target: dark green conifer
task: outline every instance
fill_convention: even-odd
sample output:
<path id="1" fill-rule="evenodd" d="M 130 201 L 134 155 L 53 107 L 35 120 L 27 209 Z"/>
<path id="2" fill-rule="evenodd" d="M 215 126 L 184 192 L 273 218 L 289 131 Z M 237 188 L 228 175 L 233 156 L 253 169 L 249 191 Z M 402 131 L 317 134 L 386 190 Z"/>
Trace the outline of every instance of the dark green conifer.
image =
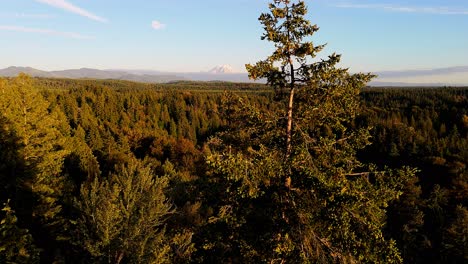
<path id="1" fill-rule="evenodd" d="M 288 262 L 319 263 L 339 262 L 344 263 L 362 262 L 371 263 L 401 263 L 402 259 L 393 241 L 385 239 L 382 231 L 385 224 L 385 209 L 390 201 L 398 197 L 406 176 L 414 173 L 410 170 L 400 171 L 396 177 L 390 172 L 377 172 L 374 167 L 362 165 L 356 157 L 356 152 L 369 144 L 369 132 L 368 128 L 354 129 L 353 122 L 359 111 L 359 92 L 373 76 L 369 74 L 350 74 L 347 69 L 337 68 L 341 56 L 333 54 L 326 59 L 313 60 L 324 45 L 314 45 L 309 39 L 319 28 L 305 19 L 307 11 L 304 1 L 275 0 L 270 6 L 270 13 L 261 15 L 259 19 L 266 31 L 262 38 L 274 42 L 275 50 L 266 60 L 247 66 L 251 79 L 266 78 L 269 85 L 275 89 L 280 99 L 272 111 L 258 108 L 255 104 L 231 94 L 225 99 L 224 110 L 230 121 L 229 130 L 211 141 L 210 145 L 212 153 L 207 159 L 214 184 L 221 190 L 221 200 L 217 205 L 217 215 L 211 219 L 211 228 L 221 228 L 222 232 L 206 241 L 204 249 L 211 253 L 224 252 L 219 257 L 225 260 L 233 259 L 240 262 L 252 259 L 259 262 L 280 263 Z"/>
<path id="2" fill-rule="evenodd" d="M 23 264 L 38 263 L 39 261 L 39 251 L 33 243 L 33 239 L 27 229 L 22 229 L 17 226 L 17 218 L 13 209 L 6 202 L 0 213 L 0 263 L 4 263 L 8 264 L 13 263 Z"/>
<path id="3" fill-rule="evenodd" d="M 81 215 L 78 225 L 77 243 L 96 260 L 113 263 L 119 263 L 123 261 L 127 263 L 170 263 L 170 242 L 165 236 L 165 221 L 173 212 L 172 206 L 167 200 L 163 192 L 169 182 L 163 177 L 155 177 L 150 169 L 142 165 L 136 160 L 131 160 L 128 164 L 115 167 L 117 172 L 106 179 L 95 178 L 93 182 L 83 185 L 77 205 Z"/>

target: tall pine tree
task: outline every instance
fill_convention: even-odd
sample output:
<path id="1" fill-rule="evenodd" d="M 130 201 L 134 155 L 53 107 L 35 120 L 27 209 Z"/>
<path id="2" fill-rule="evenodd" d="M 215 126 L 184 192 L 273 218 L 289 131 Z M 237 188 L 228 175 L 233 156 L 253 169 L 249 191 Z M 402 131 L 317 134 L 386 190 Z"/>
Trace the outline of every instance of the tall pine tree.
<path id="1" fill-rule="evenodd" d="M 265 32 L 262 38 L 273 42 L 276 49 L 271 56 L 255 65 L 246 65 L 251 78 L 266 78 L 270 86 L 275 88 L 279 99 L 272 111 L 261 109 L 231 94 L 226 97 L 223 111 L 231 121 L 229 129 L 210 141 L 211 154 L 206 158 L 210 168 L 212 191 L 218 190 L 220 198 L 213 206 L 217 209 L 217 215 L 212 217 L 205 228 L 212 231 L 204 233 L 203 248 L 213 258 L 239 262 L 252 261 L 276 263 L 295 262 L 311 263 L 350 262 L 369 262 L 400 263 L 402 260 L 394 242 L 385 239 L 382 232 L 385 222 L 385 209 L 390 201 L 399 197 L 406 176 L 415 172 L 408 170 L 394 172 L 378 172 L 372 167 L 359 163 L 355 153 L 369 144 L 369 129 L 355 129 L 353 123 L 359 109 L 359 92 L 373 76 L 369 74 L 350 74 L 347 69 L 337 68 L 341 56 L 333 54 L 326 59 L 314 60 L 323 45 L 316 46 L 308 38 L 319 29 L 304 18 L 308 12 L 303 1 L 276 0 L 270 6 L 270 13 L 261 15 L 259 19 L 264 26 Z"/>

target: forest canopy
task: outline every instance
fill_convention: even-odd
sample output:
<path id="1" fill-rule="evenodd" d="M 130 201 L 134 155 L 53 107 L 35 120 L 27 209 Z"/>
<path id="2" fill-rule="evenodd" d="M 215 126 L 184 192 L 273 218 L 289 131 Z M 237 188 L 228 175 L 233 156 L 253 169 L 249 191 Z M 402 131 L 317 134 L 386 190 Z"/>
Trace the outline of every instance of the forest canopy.
<path id="1" fill-rule="evenodd" d="M 303 1 L 275 0 L 259 19 L 265 30 L 262 38 L 273 43 L 275 50 L 268 58 L 246 67 L 252 78 L 267 78 L 268 85 L 232 83 L 186 82 L 153 85 L 113 80 L 81 80 L 32 78 L 22 74 L 14 78 L 0 78 L 0 249 L 0 263 L 450 263 L 466 263 L 468 256 L 467 166 L 468 162 L 468 88 L 370 88 L 365 86 L 373 76 L 369 74 L 353 74 L 339 67 L 340 55 L 332 54 L 324 59 L 315 59 L 324 46 L 313 44 L 311 38 L 319 28 L 305 19 L 307 8 Z"/>

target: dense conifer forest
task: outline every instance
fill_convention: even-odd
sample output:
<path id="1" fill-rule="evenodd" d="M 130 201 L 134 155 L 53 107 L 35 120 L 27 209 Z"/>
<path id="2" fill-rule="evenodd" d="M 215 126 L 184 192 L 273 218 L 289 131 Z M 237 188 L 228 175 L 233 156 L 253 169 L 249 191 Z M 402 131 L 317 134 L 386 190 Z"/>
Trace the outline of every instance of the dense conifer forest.
<path id="1" fill-rule="evenodd" d="M 304 18 L 308 10 L 303 1 L 274 0 L 269 11 L 258 18 L 266 31 L 261 38 L 274 43 L 275 51 L 264 60 L 246 66 L 250 79 L 265 79 L 267 84 L 208 82 L 179 82 L 164 84 L 146 84 L 112 80 L 33 79 L 25 74 L 0 80 L 0 263 L 466 263 L 468 259 L 468 180 L 468 88 L 365 88 L 374 75 L 361 73 L 353 74 L 339 67 L 341 55 L 333 54 L 318 60 L 312 60 L 325 46 L 313 44 L 309 39 L 319 29 Z"/>
<path id="2" fill-rule="evenodd" d="M 208 262 L 216 260 L 223 262 L 243 262 L 240 258 L 262 260 L 269 258 L 268 252 L 242 243 L 266 243 L 259 237 L 270 222 L 268 207 L 261 198 L 255 199 L 255 208 L 242 193 L 236 196 L 227 194 L 224 183 L 212 166 L 213 152 L 220 147 L 219 137 L 226 137 L 226 131 L 232 131 L 249 119 L 242 115 L 250 114 L 249 106 L 265 113 L 279 108 L 274 92 L 265 90 L 263 85 L 208 83 L 183 83 L 151 86 L 145 84 L 115 81 L 33 79 L 26 76 L 1 80 L 1 97 L 0 170 L 2 211 L 0 258 L 2 263 L 63 262 L 68 263 L 113 262 Z M 446 88 L 365 88 L 360 95 L 360 106 L 357 117 L 350 125 L 356 129 L 371 126 L 371 144 L 357 152 L 360 162 L 372 163 L 381 170 L 398 169 L 408 166 L 417 170 L 414 175 L 401 177 L 405 180 L 399 198 L 389 203 L 382 235 L 393 241 L 405 263 L 462 263 L 466 261 L 468 214 L 467 210 L 468 116 L 468 88 Z M 233 144 L 255 145 L 255 135 L 228 135 Z M 257 191 L 248 186 L 232 186 L 228 188 L 240 188 L 248 193 Z M 233 203 L 239 205 L 235 216 L 228 215 Z M 322 127 L 323 135 L 333 134 L 331 127 Z M 251 142 L 235 141 L 247 136 Z M 400 174 L 394 174 L 392 181 L 399 181 Z M 238 219 L 242 213 L 252 219 Z M 232 145 L 232 151 L 240 145 Z"/>

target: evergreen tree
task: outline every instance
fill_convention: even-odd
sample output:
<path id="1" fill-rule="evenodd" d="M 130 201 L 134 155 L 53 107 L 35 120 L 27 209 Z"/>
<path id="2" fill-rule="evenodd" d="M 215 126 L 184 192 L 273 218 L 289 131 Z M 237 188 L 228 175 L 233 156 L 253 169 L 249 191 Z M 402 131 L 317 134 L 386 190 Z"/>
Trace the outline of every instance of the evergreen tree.
<path id="1" fill-rule="evenodd" d="M 415 171 L 405 170 L 394 173 L 376 171 L 374 167 L 365 166 L 356 159 L 356 151 L 369 144 L 369 132 L 368 128 L 354 129 L 353 123 L 359 109 L 359 92 L 373 76 L 366 74 L 349 74 L 347 70 L 335 67 L 341 56 L 331 55 L 328 59 L 309 63 L 323 47 L 304 40 L 318 30 L 317 26 L 311 25 L 304 17 L 308 11 L 303 1 L 276 0 L 270 5 L 270 14 L 261 14 L 260 19 L 266 31 L 262 38 L 275 42 L 276 51 L 267 60 L 246 67 L 252 78 L 267 78 L 268 84 L 277 89 L 280 99 L 273 111 L 261 109 L 245 100 L 232 95 L 228 96 L 224 105 L 224 112 L 231 121 L 230 129 L 211 140 L 210 147 L 212 152 L 207 158 L 214 190 L 220 190 L 220 200 L 215 203 L 217 215 L 211 218 L 206 228 L 212 228 L 205 239 L 203 249 L 213 256 L 237 262 L 253 259 L 259 262 L 282 263 L 286 262 L 323 263 L 337 262 L 400 263 L 402 259 L 393 241 L 385 239 L 382 232 L 385 222 L 385 207 L 400 195 L 406 177 Z M 289 94 L 284 100 L 281 96 L 286 89 Z"/>
<path id="2" fill-rule="evenodd" d="M 150 169 L 141 165 L 137 160 L 132 160 L 126 165 L 121 165 L 116 168 L 117 173 L 110 176 L 108 180 L 95 178 L 92 183 L 83 185 L 80 198 L 77 204 L 81 217 L 78 222 L 77 235 L 77 241 L 80 246 L 93 257 L 94 261 L 116 263 L 168 263 L 170 259 L 170 242 L 165 236 L 165 219 L 174 212 L 171 205 L 167 200 L 162 190 L 167 187 L 167 179 L 163 177 L 155 177 Z"/>
<path id="3" fill-rule="evenodd" d="M 10 197 L 16 210 L 20 224 L 30 227 L 31 232 L 39 247 L 53 248 L 52 244 L 56 242 L 62 235 L 63 227 L 60 228 L 65 222 L 61 214 L 66 187 L 66 179 L 62 172 L 64 159 L 68 152 L 65 150 L 67 122 L 57 109 L 51 109 L 50 105 L 34 87 L 34 81 L 26 75 L 20 74 L 19 76 L 11 80 L 6 87 L 2 89 L 2 95 L 0 99 L 0 109 L 4 119 L 8 121 L 6 129 L 13 132 L 18 139 L 16 143 L 17 147 L 17 160 L 12 173 L 14 177 L 16 193 L 15 197 Z M 44 254 L 55 254 L 52 252 L 44 251 Z"/>
<path id="4" fill-rule="evenodd" d="M 249 73 L 249 77 L 253 79 L 266 78 L 268 84 L 282 92 L 286 89 L 289 91 L 289 98 L 287 112 L 286 148 L 288 157 L 291 153 L 292 149 L 292 144 L 294 101 L 296 90 L 302 85 L 307 83 L 311 80 L 313 68 L 334 66 L 339 60 L 340 56 L 334 54 L 328 58 L 329 60 L 319 64 L 307 64 L 308 56 L 313 58 L 326 46 L 322 45 L 314 45 L 311 41 L 307 41 L 306 38 L 311 36 L 319 30 L 318 25 L 313 25 L 304 17 L 307 13 L 307 9 L 304 2 L 300 1 L 280 0 L 276 0 L 269 5 L 270 13 L 265 13 L 260 16 L 259 20 L 263 24 L 265 32 L 261 39 L 274 42 L 275 50 L 266 60 L 258 62 L 254 65 L 247 64 L 246 67 Z"/>
<path id="5" fill-rule="evenodd" d="M 0 215 L 0 263 L 39 263 L 39 251 L 33 243 L 33 238 L 26 229 L 22 229 L 17 226 L 17 219 L 14 211 L 7 202 L 2 209 Z"/>
<path id="6" fill-rule="evenodd" d="M 446 263 L 466 263 L 468 260 L 468 238 L 467 240 L 468 232 L 468 211 L 464 206 L 458 205 L 455 210 L 455 216 L 453 222 L 448 226 L 443 234 L 443 246 L 445 259 L 443 261 Z"/>

